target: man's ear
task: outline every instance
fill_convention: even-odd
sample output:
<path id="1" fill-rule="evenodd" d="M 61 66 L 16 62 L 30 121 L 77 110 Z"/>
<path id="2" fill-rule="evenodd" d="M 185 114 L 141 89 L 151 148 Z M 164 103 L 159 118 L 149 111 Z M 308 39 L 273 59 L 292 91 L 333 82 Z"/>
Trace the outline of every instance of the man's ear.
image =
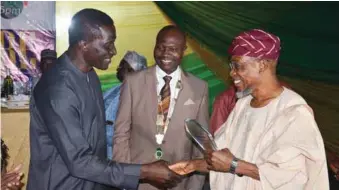
<path id="1" fill-rule="evenodd" d="M 83 52 L 87 52 L 88 50 L 88 43 L 85 42 L 87 41 L 82 40 L 79 42 L 79 46 Z"/>
<path id="2" fill-rule="evenodd" d="M 268 63 L 269 65 L 268 61 L 264 60 L 260 60 L 259 65 L 259 73 L 261 73 L 265 71 L 267 68 L 268 70 L 268 65 L 269 67 Z"/>

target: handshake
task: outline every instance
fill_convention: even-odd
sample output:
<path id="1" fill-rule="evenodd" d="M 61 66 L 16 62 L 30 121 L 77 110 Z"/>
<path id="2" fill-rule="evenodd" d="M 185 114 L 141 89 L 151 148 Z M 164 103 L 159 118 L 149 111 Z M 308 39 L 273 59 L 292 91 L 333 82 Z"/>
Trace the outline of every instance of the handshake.
<path id="1" fill-rule="evenodd" d="M 155 186 L 159 188 L 171 188 L 176 186 L 186 175 L 196 171 L 203 173 L 207 173 L 211 170 L 221 172 L 230 172 L 231 163 L 234 157 L 232 153 L 226 148 L 221 150 L 205 153 L 205 159 L 198 159 L 183 161 L 178 162 L 172 165 L 168 165 L 168 163 L 162 160 L 148 164 L 143 165 L 141 169 L 141 175 L 140 177 L 141 183 L 148 183 Z"/>
<path id="2" fill-rule="evenodd" d="M 168 165 L 166 161 L 161 160 L 148 164 L 144 164 L 141 168 L 140 183 L 148 183 L 160 189 L 165 188 L 172 188 L 176 186 L 186 175 L 191 173 L 197 170 L 202 171 L 201 168 L 208 172 L 207 167 L 206 169 L 207 163 L 203 160 L 196 160 L 182 161 L 172 165 Z"/>

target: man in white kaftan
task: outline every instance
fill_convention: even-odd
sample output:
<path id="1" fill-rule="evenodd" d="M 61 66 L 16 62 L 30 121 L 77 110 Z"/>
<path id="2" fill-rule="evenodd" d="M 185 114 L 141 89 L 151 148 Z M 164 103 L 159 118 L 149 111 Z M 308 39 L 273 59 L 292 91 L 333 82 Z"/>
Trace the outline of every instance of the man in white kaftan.
<path id="1" fill-rule="evenodd" d="M 214 134 L 218 151 L 206 152 L 205 159 L 183 161 L 171 166 L 172 170 L 185 175 L 193 171 L 210 172 L 210 182 L 211 190 L 329 190 L 329 184 L 325 151 L 323 141 L 314 117 L 313 112 L 302 97 L 293 91 L 281 86 L 276 74 L 276 69 L 280 52 L 280 39 L 276 36 L 262 30 L 255 29 L 242 33 L 234 39 L 228 51 L 230 57 L 230 74 L 238 92 L 236 94 L 239 99 L 227 120 Z"/>
<path id="2" fill-rule="evenodd" d="M 230 64 L 231 70 L 231 76 L 238 90 L 239 99 L 228 119 L 215 133 L 215 140 L 219 150 L 208 154 L 206 160 L 210 174 L 211 190 L 269 190 L 273 189 L 282 190 L 325 190 L 329 189 L 327 166 L 323 140 L 315 120 L 312 110 L 300 95 L 280 85 L 276 76 L 276 68 L 280 52 L 280 39 L 276 36 L 262 30 L 255 29 L 242 33 L 233 40 L 228 52 L 231 56 Z"/>
<path id="3" fill-rule="evenodd" d="M 329 188 L 324 146 L 322 138 L 311 111 L 303 98 L 291 90 L 284 88 L 284 91 L 276 98 L 264 107 L 258 108 L 251 108 L 250 103 L 252 96 L 248 96 L 239 100 L 226 123 L 216 132 L 215 140 L 219 149 L 227 148 L 238 158 L 257 165 L 260 177 L 260 181 L 251 178 L 246 176 L 239 177 L 230 173 L 210 172 L 210 182 L 212 190 L 231 190 L 278 189 L 295 190 L 304 189 L 325 190 Z"/>

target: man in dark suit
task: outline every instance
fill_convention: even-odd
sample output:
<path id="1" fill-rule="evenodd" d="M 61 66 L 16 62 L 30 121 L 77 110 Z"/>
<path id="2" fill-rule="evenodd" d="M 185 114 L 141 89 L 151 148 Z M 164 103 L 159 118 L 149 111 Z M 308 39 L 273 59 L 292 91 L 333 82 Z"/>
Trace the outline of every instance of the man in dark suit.
<path id="1" fill-rule="evenodd" d="M 57 61 L 56 65 L 45 73 L 35 87 L 30 107 L 31 120 L 30 127 L 30 142 L 31 154 L 27 190 L 54 190 L 58 189 L 67 190 L 101 190 L 108 186 L 129 189 L 136 189 L 140 181 L 159 185 L 166 188 L 175 186 L 180 180 L 180 176 L 172 172 L 164 161 L 143 165 L 118 163 L 106 160 L 105 116 L 100 82 L 94 68 L 106 70 L 111 62 L 111 58 L 116 54 L 115 44 L 116 33 L 113 21 L 106 13 L 93 9 L 84 9 L 74 15 L 69 31 L 69 48 Z"/>

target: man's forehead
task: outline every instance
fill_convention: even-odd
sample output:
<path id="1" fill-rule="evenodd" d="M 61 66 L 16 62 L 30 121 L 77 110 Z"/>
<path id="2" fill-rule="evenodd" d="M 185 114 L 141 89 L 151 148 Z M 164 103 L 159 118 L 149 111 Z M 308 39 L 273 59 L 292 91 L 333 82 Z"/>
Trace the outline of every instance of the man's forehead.
<path id="1" fill-rule="evenodd" d="M 246 62 L 253 61 L 253 58 L 252 57 L 244 56 L 232 56 L 230 60 L 231 62 L 242 63 Z"/>
<path id="2" fill-rule="evenodd" d="M 158 34 L 157 40 L 158 42 L 169 41 L 176 41 L 185 42 L 185 37 L 183 33 L 178 30 L 172 29 L 173 30 L 164 31 Z"/>
<path id="3" fill-rule="evenodd" d="M 176 41 L 171 42 L 173 41 L 167 41 L 163 40 L 165 41 L 158 41 L 157 44 L 159 44 L 167 46 L 173 46 L 184 45 L 184 43 Z"/>
<path id="4" fill-rule="evenodd" d="M 157 44 L 162 44 L 168 46 L 174 46 L 181 45 L 185 45 L 185 41 L 180 39 L 180 38 L 173 36 L 166 36 L 168 37 L 161 38 L 156 41 Z"/>

